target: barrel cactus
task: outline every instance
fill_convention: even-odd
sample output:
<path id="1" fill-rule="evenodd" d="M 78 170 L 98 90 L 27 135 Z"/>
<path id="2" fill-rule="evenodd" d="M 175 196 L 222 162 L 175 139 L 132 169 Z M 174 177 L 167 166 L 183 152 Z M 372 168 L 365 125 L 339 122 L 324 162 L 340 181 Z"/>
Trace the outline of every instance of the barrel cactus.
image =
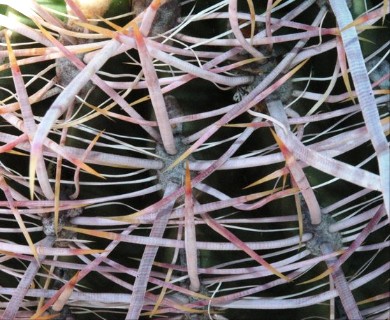
<path id="1" fill-rule="evenodd" d="M 314 1 L 107 0 L 23 1 L 4 0 L 0 3 L 1 48 L 0 213 L 0 319 L 388 319 L 390 314 L 389 273 L 389 229 L 390 185 L 388 140 L 389 126 L 389 1 Z"/>

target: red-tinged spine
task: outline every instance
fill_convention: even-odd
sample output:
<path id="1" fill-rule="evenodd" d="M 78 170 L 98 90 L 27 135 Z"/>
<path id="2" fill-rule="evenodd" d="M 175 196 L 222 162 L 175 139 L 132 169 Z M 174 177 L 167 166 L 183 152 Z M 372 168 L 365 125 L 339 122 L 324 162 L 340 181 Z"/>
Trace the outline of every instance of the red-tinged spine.
<path id="1" fill-rule="evenodd" d="M 157 11 L 158 9 L 161 5 L 161 0 L 154 0 L 150 5 L 150 6 L 152 9 Z"/>

